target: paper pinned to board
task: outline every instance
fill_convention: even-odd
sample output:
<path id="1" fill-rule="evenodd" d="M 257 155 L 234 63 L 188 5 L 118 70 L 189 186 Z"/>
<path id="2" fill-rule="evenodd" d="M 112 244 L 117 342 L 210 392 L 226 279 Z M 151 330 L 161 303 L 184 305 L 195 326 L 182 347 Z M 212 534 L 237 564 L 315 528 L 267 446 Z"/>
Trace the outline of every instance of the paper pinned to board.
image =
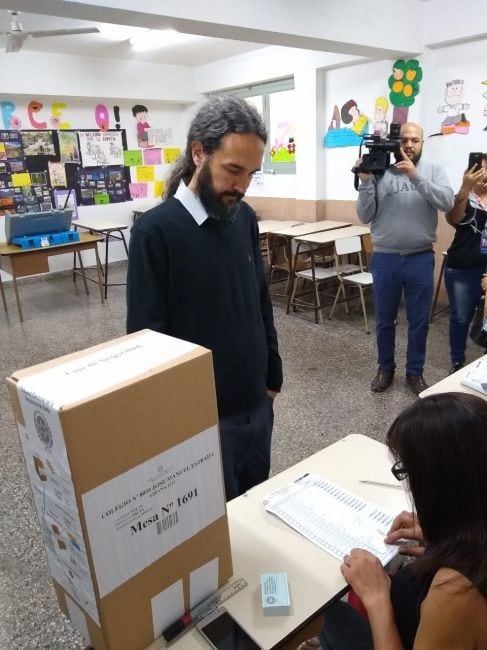
<path id="1" fill-rule="evenodd" d="M 483 395 L 487 395 L 487 355 L 483 355 L 467 372 L 461 381 L 462 384 L 471 388 L 477 391 Z"/>

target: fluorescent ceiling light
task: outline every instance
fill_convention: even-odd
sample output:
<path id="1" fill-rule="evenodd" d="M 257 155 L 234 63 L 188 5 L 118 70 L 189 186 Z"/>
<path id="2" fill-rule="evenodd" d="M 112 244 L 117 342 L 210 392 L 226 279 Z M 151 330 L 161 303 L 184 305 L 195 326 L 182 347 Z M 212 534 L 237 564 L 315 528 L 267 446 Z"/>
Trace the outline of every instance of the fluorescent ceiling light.
<path id="1" fill-rule="evenodd" d="M 135 51 L 142 51 L 152 49 L 162 48 L 175 45 L 183 44 L 200 37 L 193 35 L 180 33 L 172 29 L 166 29 L 164 30 L 146 30 L 142 33 L 139 33 L 130 37 L 129 42 L 132 47 Z"/>

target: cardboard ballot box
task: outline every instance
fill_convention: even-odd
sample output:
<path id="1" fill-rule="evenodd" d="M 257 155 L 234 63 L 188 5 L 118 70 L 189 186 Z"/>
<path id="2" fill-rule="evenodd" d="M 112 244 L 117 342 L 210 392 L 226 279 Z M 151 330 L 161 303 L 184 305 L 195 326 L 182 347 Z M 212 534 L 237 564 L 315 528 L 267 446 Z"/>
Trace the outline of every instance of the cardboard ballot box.
<path id="1" fill-rule="evenodd" d="M 136 650 L 146 648 L 167 626 L 229 579 L 232 569 L 221 461 L 211 352 L 193 344 L 147 330 L 14 373 L 7 381 L 52 575 L 61 609 L 96 650 Z"/>

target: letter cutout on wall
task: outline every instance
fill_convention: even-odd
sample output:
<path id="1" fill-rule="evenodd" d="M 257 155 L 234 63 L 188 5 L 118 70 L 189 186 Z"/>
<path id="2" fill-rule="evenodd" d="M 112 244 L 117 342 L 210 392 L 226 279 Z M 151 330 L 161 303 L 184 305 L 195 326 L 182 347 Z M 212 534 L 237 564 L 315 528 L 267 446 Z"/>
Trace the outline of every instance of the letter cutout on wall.
<path id="1" fill-rule="evenodd" d="M 115 126 L 116 130 L 120 130 L 121 126 L 120 125 L 120 109 L 117 105 L 113 107 L 113 108 L 115 119 Z"/>
<path id="2" fill-rule="evenodd" d="M 70 123 L 62 121 L 63 111 L 67 107 L 66 103 L 62 102 L 54 102 L 52 105 L 52 111 L 51 124 L 53 128 L 64 129 L 70 129 L 71 127 Z"/>
<path id="3" fill-rule="evenodd" d="M 10 101 L 0 101 L 2 120 L 4 129 L 19 128 L 20 122 L 19 118 L 16 118 L 13 114 L 16 108 L 14 103 Z M 12 121 L 18 120 L 19 126 L 13 126 Z"/>
<path id="4" fill-rule="evenodd" d="M 37 129 L 47 129 L 47 122 L 38 122 L 33 115 L 38 113 L 42 110 L 43 106 L 42 102 L 35 100 L 31 100 L 28 105 L 28 114 L 29 120 L 32 126 Z"/>
<path id="5" fill-rule="evenodd" d="M 102 131 L 106 131 L 109 127 L 109 114 L 108 110 L 106 106 L 102 104 L 98 104 L 95 109 L 95 120 L 97 125 Z"/>

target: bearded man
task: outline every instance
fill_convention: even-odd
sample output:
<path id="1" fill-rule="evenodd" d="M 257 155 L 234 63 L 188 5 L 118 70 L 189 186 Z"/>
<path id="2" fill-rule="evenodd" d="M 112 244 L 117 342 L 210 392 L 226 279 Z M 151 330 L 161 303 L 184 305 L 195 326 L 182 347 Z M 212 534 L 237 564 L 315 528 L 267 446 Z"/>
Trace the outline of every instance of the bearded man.
<path id="1" fill-rule="evenodd" d="M 389 167 L 381 177 L 366 173 L 359 173 L 360 180 L 357 213 L 363 223 L 370 223 L 374 251 L 371 266 L 373 281 L 378 357 L 378 369 L 370 387 L 373 392 L 382 392 L 392 384 L 395 368 L 395 334 L 397 313 L 400 299 L 404 295 L 408 325 L 408 337 L 406 367 L 406 385 L 417 395 L 428 387 L 423 376 L 430 309 L 433 295 L 434 269 L 433 244 L 436 240 L 438 210 L 448 213 L 453 207 L 454 193 L 442 167 L 422 161 L 423 131 L 416 123 L 404 123 L 401 128 L 401 145 L 396 164 Z"/>
<path id="2" fill-rule="evenodd" d="M 282 386 L 282 367 L 273 319 L 273 312 L 259 247 L 259 237 L 255 213 L 242 199 L 255 172 L 260 169 L 267 137 L 265 128 L 257 111 L 244 100 L 236 96 L 223 95 L 210 98 L 199 110 L 190 125 L 185 152 L 176 163 L 167 184 L 166 200 L 138 219 L 131 232 L 127 285 L 127 332 L 148 328 L 199 344 L 212 350 L 214 366 L 224 476 L 227 501 L 268 478 L 273 420 L 273 399 Z M 188 409 L 192 399 L 188 394 Z"/>

